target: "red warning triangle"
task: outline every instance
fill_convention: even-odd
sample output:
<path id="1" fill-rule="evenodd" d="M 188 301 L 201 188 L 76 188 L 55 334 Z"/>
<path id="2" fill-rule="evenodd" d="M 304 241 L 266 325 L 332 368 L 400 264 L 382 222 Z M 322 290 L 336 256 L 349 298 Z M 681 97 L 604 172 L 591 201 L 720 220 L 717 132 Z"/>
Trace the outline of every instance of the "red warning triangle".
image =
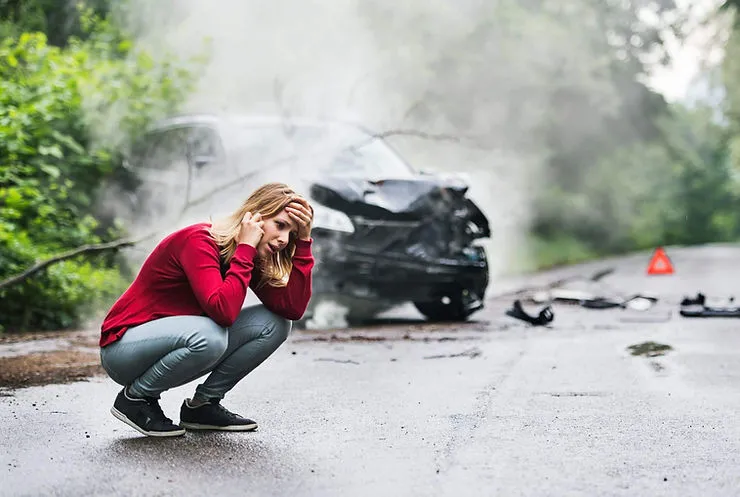
<path id="1" fill-rule="evenodd" d="M 662 247 L 658 247 L 654 252 L 647 269 L 647 274 L 654 275 L 673 274 L 674 272 L 673 264 Z"/>

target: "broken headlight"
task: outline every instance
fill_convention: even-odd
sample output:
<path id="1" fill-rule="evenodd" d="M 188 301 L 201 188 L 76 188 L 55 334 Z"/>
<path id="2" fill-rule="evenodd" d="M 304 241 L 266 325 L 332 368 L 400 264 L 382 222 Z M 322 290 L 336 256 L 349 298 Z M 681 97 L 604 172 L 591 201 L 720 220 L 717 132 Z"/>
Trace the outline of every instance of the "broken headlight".
<path id="1" fill-rule="evenodd" d="M 349 233 L 354 233 L 355 229 L 353 224 L 349 217 L 343 212 L 326 207 L 320 204 L 313 204 L 314 214 L 313 223 L 313 227 L 328 230 Z"/>

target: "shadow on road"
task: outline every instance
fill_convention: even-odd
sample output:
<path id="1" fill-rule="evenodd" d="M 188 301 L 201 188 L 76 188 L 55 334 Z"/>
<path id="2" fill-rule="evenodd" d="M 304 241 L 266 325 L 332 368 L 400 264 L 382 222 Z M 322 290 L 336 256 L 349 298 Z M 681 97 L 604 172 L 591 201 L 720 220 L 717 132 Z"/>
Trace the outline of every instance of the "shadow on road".
<path id="1" fill-rule="evenodd" d="M 200 472 L 210 469 L 222 474 L 226 467 L 231 474 L 245 474 L 258 473 L 264 476 L 265 472 L 273 472 L 277 475 L 285 470 L 286 460 L 290 460 L 290 454 L 286 454 L 284 446 L 279 452 L 259 438 L 259 433 L 228 433 L 210 432 L 198 433 L 188 432 L 184 437 L 158 438 L 137 436 L 115 440 L 99 454 L 99 462 L 108 465 L 130 465 L 133 460 L 142 470 L 161 471 L 168 475 L 172 466 L 184 468 L 193 467 Z"/>

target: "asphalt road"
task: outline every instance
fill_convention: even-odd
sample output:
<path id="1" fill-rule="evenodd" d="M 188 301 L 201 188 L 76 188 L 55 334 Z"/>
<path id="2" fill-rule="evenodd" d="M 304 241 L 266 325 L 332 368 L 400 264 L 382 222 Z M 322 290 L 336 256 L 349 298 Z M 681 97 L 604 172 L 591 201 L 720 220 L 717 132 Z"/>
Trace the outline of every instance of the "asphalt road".
<path id="1" fill-rule="evenodd" d="M 740 280 L 740 248 L 721 246 L 668 250 L 678 272 L 670 276 L 645 276 L 648 254 L 585 265 L 500 284 L 501 291 L 590 273 L 611 265 L 617 270 L 596 284 L 572 280 L 570 286 L 630 293 L 651 292 L 661 299 L 651 311 L 590 310 L 570 305 L 555 304 L 555 320 L 549 328 L 532 327 L 503 315 L 513 298 L 496 296 L 472 323 L 444 326 L 415 323 L 411 312 L 360 330 L 295 332 L 283 347 L 228 396 L 225 405 L 260 422 L 258 433 L 188 433 L 185 437 L 166 440 L 144 438 L 108 414 L 119 387 L 105 377 L 69 384 L 25 388 L 0 399 L 0 495 L 126 496 L 143 495 L 325 496 L 432 495 L 641 495 L 740 495 L 740 321 L 733 319 L 688 319 L 677 315 L 679 299 L 700 291 L 717 300 L 731 296 Z M 165 393 L 161 405 L 177 421 L 180 404 L 194 384 Z M 629 346 L 650 341 L 672 347 L 659 356 L 632 355 Z"/>

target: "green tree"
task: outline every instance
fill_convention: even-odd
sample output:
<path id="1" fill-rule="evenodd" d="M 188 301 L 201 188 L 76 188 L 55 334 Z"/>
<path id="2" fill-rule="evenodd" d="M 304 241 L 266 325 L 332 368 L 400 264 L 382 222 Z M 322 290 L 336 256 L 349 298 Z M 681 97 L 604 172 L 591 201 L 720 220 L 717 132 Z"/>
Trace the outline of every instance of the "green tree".
<path id="1" fill-rule="evenodd" d="M 730 125 L 732 136 L 730 146 L 733 164 L 736 172 L 740 173 L 740 0 L 725 3 L 733 11 L 729 14 L 734 16 L 734 26 L 726 46 L 726 51 L 722 69 L 724 86 L 726 93 L 726 103 L 725 112 Z"/>
<path id="2" fill-rule="evenodd" d="M 48 0 L 0 0 L 0 39 L 9 36 L 15 37 L 25 32 L 45 32 L 49 44 L 57 46 L 65 46 L 71 37 L 84 37 L 88 34 L 83 28 L 81 11 L 76 2 L 70 1 Z M 104 16 L 109 10 L 110 0 L 87 0 L 84 4 L 88 9 L 92 9 L 96 14 Z"/>
<path id="3" fill-rule="evenodd" d="M 44 33 L 27 33 L 5 39 L 0 45 L 0 281 L 23 271 L 35 262 L 80 245 L 110 240 L 120 235 L 120 228 L 100 223 L 96 215 L 96 201 L 102 185 L 122 171 L 119 151 L 136 131 L 153 119 L 174 110 L 189 89 L 190 73 L 174 59 L 158 64 L 147 54 L 136 50 L 124 34 L 108 21 L 87 10 L 79 17 L 88 39 L 69 38 L 66 48 L 50 46 Z M 82 317 L 82 312 L 120 292 L 123 282 L 113 259 L 106 255 L 88 259 L 79 257 L 65 261 L 19 284 L 0 289 L 0 326 L 10 329 L 44 329 L 76 326 Z"/>
<path id="4" fill-rule="evenodd" d="M 710 108 L 689 109 L 675 104 L 670 112 L 656 121 L 658 136 L 650 141 L 623 148 L 595 163 L 583 178 L 584 187 L 577 203 L 564 207 L 557 197 L 550 200 L 554 218 L 564 215 L 557 209 L 569 211 L 567 230 L 583 241 L 596 253 L 615 252 L 672 244 L 693 244 L 734 240 L 740 233 L 740 204 L 729 155 L 728 128 L 717 122 L 715 110 Z"/>

